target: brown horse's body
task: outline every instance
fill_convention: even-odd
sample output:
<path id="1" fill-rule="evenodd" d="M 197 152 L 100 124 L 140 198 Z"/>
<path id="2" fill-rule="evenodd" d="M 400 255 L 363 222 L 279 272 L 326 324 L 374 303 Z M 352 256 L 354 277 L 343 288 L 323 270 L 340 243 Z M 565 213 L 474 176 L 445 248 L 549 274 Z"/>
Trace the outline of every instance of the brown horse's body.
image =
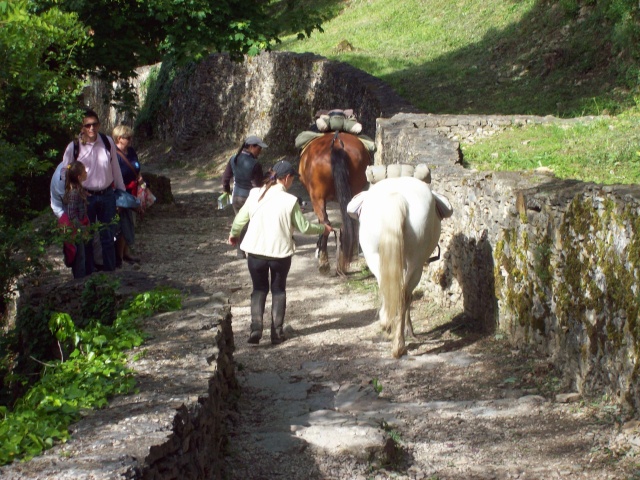
<path id="1" fill-rule="evenodd" d="M 353 195 L 361 192 L 367 184 L 366 169 L 371 160 L 369 152 L 362 142 L 356 136 L 343 132 L 330 132 L 311 141 L 301 153 L 299 167 L 300 179 L 308 191 L 315 213 L 321 223 L 330 224 L 326 209 L 327 202 L 333 200 L 339 203 L 342 216 L 341 238 L 337 270 L 339 274 L 344 273 L 351 260 L 354 248 L 357 244 L 357 234 L 353 219 L 346 214 L 346 207 Z M 319 268 L 323 272 L 328 272 L 327 237 L 321 236 L 318 243 Z"/>

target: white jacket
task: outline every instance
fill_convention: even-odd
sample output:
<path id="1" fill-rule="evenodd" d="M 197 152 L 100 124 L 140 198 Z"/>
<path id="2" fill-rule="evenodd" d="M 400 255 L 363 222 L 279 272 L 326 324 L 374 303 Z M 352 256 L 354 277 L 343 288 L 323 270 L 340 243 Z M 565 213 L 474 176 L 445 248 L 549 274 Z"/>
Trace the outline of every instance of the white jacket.
<path id="1" fill-rule="evenodd" d="M 311 224 L 302 216 L 295 196 L 287 193 L 282 185 L 278 183 L 269 188 L 263 198 L 258 201 L 266 187 L 252 189 L 246 202 L 236 217 L 231 233 L 239 233 L 248 220 L 249 227 L 239 248 L 247 253 L 272 258 L 285 258 L 293 255 L 295 248 L 292 235 L 295 221 L 298 229 L 303 233 L 321 233 L 325 230 L 323 225 Z"/>

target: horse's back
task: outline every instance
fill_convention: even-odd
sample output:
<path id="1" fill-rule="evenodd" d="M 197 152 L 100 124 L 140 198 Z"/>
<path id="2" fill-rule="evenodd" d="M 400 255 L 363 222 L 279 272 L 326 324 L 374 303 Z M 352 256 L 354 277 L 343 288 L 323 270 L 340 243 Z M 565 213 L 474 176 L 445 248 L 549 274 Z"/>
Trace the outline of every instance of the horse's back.
<path id="1" fill-rule="evenodd" d="M 334 192 L 331 162 L 332 145 L 335 141 L 341 146 L 335 147 L 344 150 L 349 161 L 347 167 L 349 172 L 351 188 L 351 194 L 354 195 L 362 191 L 366 185 L 366 168 L 370 163 L 370 153 L 357 136 L 342 131 L 336 136 L 334 132 L 330 132 L 312 140 L 301 152 L 299 167 L 300 180 L 308 191 L 319 189 L 326 191 L 326 195 L 332 197 Z"/>
<path id="2" fill-rule="evenodd" d="M 313 140 L 302 151 L 300 157 L 299 168 L 300 180 L 308 191 L 316 184 L 325 184 L 332 183 L 330 158 L 331 134 L 326 134 Z"/>
<path id="3" fill-rule="evenodd" d="M 386 216 L 388 211 L 387 206 L 393 196 L 401 195 L 405 200 L 408 209 L 403 231 L 404 245 L 408 266 L 416 265 L 422 266 L 436 247 L 440 234 L 440 222 L 436 210 L 435 199 L 428 184 L 411 177 L 400 177 L 383 180 L 373 185 L 366 193 L 365 199 L 362 203 L 360 218 L 360 243 L 370 268 L 375 275 L 379 268 L 377 264 L 378 257 L 379 240 L 385 228 L 392 223 L 392 219 Z M 369 265 L 369 258 L 371 258 L 374 265 Z"/>

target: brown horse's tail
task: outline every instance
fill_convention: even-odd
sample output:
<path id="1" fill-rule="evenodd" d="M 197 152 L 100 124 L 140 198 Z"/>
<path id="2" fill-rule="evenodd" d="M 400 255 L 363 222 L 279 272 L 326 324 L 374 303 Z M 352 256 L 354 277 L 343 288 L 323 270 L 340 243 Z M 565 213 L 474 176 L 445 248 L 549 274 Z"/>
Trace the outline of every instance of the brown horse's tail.
<path id="1" fill-rule="evenodd" d="M 337 143 L 335 137 L 331 149 L 331 165 L 336 196 L 339 204 L 342 218 L 342 222 L 341 253 L 338 266 L 339 271 L 345 272 L 352 259 L 356 241 L 356 228 L 355 221 L 347 214 L 347 206 L 352 198 L 352 193 L 349 178 L 349 170 L 348 165 L 350 160 L 348 154 L 344 149 L 335 144 L 339 143 L 344 147 L 341 141 Z"/>

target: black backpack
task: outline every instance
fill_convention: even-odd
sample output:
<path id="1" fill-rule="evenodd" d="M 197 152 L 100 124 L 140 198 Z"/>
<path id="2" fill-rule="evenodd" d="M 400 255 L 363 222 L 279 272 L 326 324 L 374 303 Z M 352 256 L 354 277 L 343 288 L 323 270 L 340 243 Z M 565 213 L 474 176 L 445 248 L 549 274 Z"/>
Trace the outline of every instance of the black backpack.
<path id="1" fill-rule="evenodd" d="M 111 144 L 107 136 L 99 131 L 99 134 L 105 146 L 107 152 L 107 156 L 111 159 Z M 79 142 L 76 137 L 73 141 L 73 156 L 74 160 L 77 160 L 79 155 Z"/>

